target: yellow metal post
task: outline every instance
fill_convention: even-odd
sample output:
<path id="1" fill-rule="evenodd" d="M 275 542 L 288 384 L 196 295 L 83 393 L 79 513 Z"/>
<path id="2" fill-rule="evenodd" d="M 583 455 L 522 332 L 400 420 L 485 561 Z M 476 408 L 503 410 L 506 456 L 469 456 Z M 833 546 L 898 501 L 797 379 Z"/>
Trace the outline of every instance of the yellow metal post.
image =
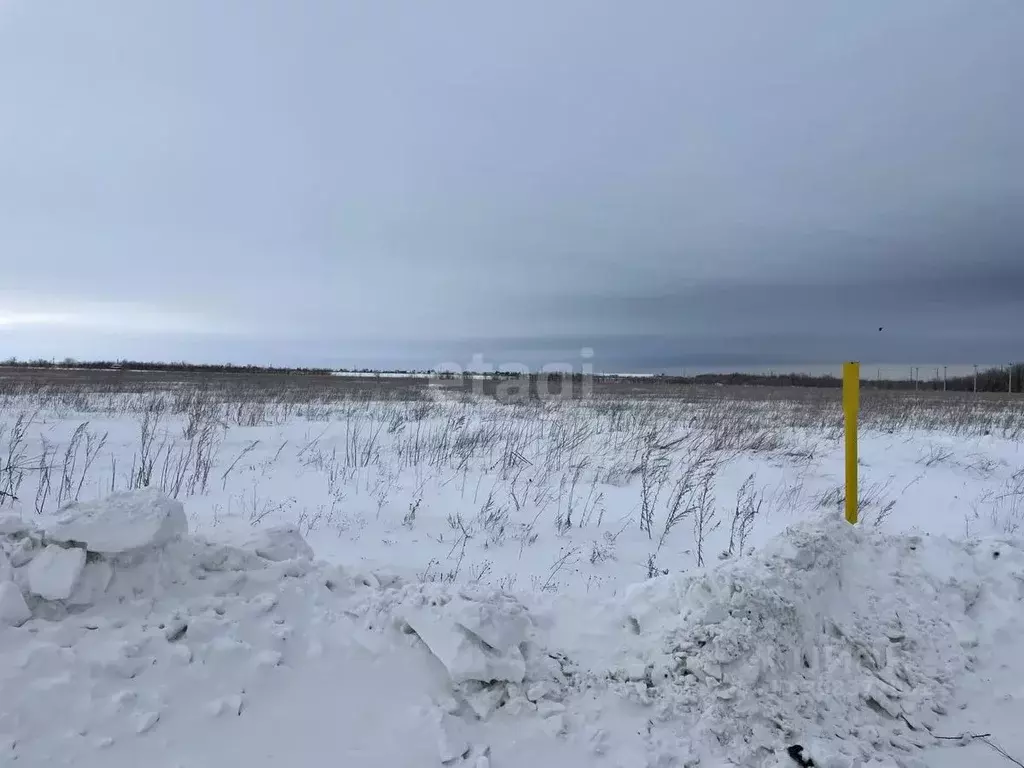
<path id="1" fill-rule="evenodd" d="M 845 420 L 845 514 L 847 522 L 855 524 L 858 518 L 858 464 L 857 425 L 859 406 L 859 393 L 860 369 L 859 362 L 846 362 L 843 367 L 843 405 Z"/>

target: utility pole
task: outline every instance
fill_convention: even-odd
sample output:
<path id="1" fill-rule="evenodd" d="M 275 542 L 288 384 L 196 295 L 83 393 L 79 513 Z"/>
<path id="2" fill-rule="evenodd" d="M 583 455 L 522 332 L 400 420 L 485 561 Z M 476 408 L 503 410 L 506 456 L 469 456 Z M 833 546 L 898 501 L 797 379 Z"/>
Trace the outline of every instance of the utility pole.
<path id="1" fill-rule="evenodd" d="M 918 390 L 919 383 L 920 377 L 920 368 L 916 366 L 915 371 L 915 375 L 914 379 L 915 383 L 915 391 Z"/>
<path id="2" fill-rule="evenodd" d="M 948 366 L 943 365 L 943 391 L 945 392 L 947 388 L 947 370 Z"/>
<path id="3" fill-rule="evenodd" d="M 978 365 L 974 364 L 974 392 L 976 395 L 977 391 L 977 383 L 978 369 Z"/>
<path id="4" fill-rule="evenodd" d="M 939 375 L 939 368 L 940 367 L 936 366 L 935 371 L 935 388 L 938 389 Z"/>
<path id="5" fill-rule="evenodd" d="M 1012 393 L 1013 364 L 1011 363 L 1008 367 L 1008 393 Z"/>

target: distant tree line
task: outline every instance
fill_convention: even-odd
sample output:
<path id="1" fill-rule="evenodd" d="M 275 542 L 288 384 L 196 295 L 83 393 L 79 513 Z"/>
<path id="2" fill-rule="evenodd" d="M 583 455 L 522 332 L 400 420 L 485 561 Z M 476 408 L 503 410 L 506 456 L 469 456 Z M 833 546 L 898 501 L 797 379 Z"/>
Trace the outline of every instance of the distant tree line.
<path id="1" fill-rule="evenodd" d="M 295 368 L 270 366 L 222 364 L 198 364 L 183 362 L 151 362 L 124 360 L 112 361 L 80 361 L 69 357 L 62 360 L 42 359 L 22 360 L 12 357 L 0 362 L 2 368 L 84 369 L 89 370 L 122 370 L 211 373 L 286 374 L 327 375 L 331 373 L 331 369 L 323 368 Z"/>
<path id="2" fill-rule="evenodd" d="M 197 364 L 184 362 L 104 361 L 81 361 L 71 358 L 61 360 L 45 359 L 20 360 L 12 357 L 0 362 L 0 368 L 24 368 L 158 371 L 173 372 L 304 375 L 356 374 L 363 375 L 386 374 L 416 376 L 433 375 L 441 379 L 453 380 L 472 374 L 418 370 L 342 369 L 222 364 Z M 594 374 L 592 378 L 641 383 L 654 381 L 683 385 L 716 385 L 819 388 L 841 388 L 842 379 L 834 375 L 813 375 L 796 373 L 758 374 L 734 372 L 701 374 L 687 377 L 662 374 L 651 376 L 618 376 Z M 1024 362 L 1007 367 L 994 367 L 978 371 L 976 378 L 973 374 L 946 378 L 945 386 L 946 391 L 974 391 L 976 382 L 978 392 L 1007 392 L 1010 384 L 1014 393 L 1024 392 Z M 862 368 L 862 387 L 866 389 L 943 391 L 943 379 L 926 378 L 884 379 L 865 377 L 866 371 Z M 503 379 L 527 377 L 532 380 L 538 379 L 538 374 L 515 371 L 496 371 L 486 373 L 487 378 Z M 562 379 L 580 382 L 585 376 L 578 372 L 552 372 L 544 375 L 549 382 L 556 383 Z"/>
<path id="3" fill-rule="evenodd" d="M 833 375 L 777 374 L 755 374 L 729 373 L 725 374 L 701 374 L 686 380 L 696 384 L 710 384 L 787 387 L 842 388 L 842 378 Z M 978 392 L 1007 392 L 1012 380 L 1012 391 L 1016 393 L 1024 392 L 1024 363 L 1017 363 L 1007 367 L 993 367 L 978 371 L 976 379 Z M 895 390 L 942 391 L 944 387 L 942 378 L 873 378 L 865 376 L 866 370 L 861 368 L 861 386 L 866 389 Z M 968 375 L 947 377 L 945 381 L 945 391 L 975 391 L 975 377 L 973 373 Z"/>
<path id="4" fill-rule="evenodd" d="M 1024 391 L 1024 363 L 1016 363 L 1005 368 L 996 367 L 978 371 L 977 378 L 977 391 L 982 392 L 1006 392 L 1012 381 L 1012 392 L 1017 393 Z M 962 391 L 972 391 L 974 387 L 974 375 L 968 375 L 947 379 L 946 386 L 947 390 Z M 938 390 L 943 387 L 940 380 L 937 385 Z M 928 382 L 922 381 L 920 385 L 925 386 Z"/>
<path id="5" fill-rule="evenodd" d="M 733 372 L 700 374 L 693 376 L 678 376 L 666 374 L 657 374 L 653 376 L 630 376 L 594 374 L 594 379 L 606 379 L 641 384 L 653 381 L 681 385 L 702 385 L 826 388 L 842 388 L 842 378 L 830 374 L 814 375 L 797 373 L 759 374 Z M 977 392 L 1007 392 L 1012 373 L 1013 393 L 1024 392 L 1024 362 L 1008 367 L 995 367 L 977 371 Z M 865 389 L 943 391 L 943 380 L 939 379 L 885 379 L 865 377 L 866 370 L 862 367 L 861 387 Z M 948 377 L 945 384 L 946 391 L 974 391 L 975 375 L 971 375 Z M 498 371 L 485 374 L 491 378 L 537 378 L 538 374 L 513 371 Z M 584 374 L 553 372 L 545 375 L 549 381 L 556 382 L 562 379 L 579 382 Z M 447 372 L 436 374 L 443 379 L 459 379 L 465 374 Z"/>

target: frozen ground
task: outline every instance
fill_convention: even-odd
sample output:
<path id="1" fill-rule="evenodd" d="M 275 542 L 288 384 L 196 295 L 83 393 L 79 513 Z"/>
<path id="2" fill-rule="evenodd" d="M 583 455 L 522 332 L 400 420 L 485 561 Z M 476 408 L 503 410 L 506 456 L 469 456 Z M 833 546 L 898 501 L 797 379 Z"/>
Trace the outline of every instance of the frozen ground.
<path id="1" fill-rule="evenodd" d="M 165 394 L 25 394 L 3 398 L 0 419 L 0 629 L 0 757 L 20 765 L 295 765 L 640 766 L 794 765 L 807 756 L 819 766 L 1009 764 L 987 740 L 1020 759 L 1024 746 L 1014 727 L 1024 713 L 1024 669 L 1014 653 L 1024 595 L 1024 548 L 1017 536 L 1024 509 L 1021 407 L 896 399 L 865 408 L 862 447 L 862 525 L 841 524 L 842 452 L 840 411 L 832 401 L 704 399 L 614 400 L 513 406 L 441 395 L 413 401 L 227 402 L 207 392 L 188 390 Z M 941 737 L 990 733 L 969 743 Z"/>

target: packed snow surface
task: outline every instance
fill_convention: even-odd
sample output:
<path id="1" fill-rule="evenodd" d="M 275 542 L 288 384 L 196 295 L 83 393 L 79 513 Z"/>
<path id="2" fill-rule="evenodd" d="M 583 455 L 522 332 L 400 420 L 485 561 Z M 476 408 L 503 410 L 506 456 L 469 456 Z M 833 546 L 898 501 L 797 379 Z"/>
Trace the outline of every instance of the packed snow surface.
<path id="1" fill-rule="evenodd" d="M 390 572 L 319 562 L 296 529 L 271 528 L 239 548 L 188 534 L 180 507 L 158 492 L 146 489 L 66 510 L 56 527 L 5 524 L 0 565 L 0 754 L 3 765 L 154 766 L 292 765 L 411 766 L 450 765 L 476 768 L 618 766 L 792 766 L 803 760 L 831 767 L 956 765 L 997 755 L 983 744 L 944 739 L 983 725 L 990 703 L 977 675 L 1006 675 L 997 687 L 1003 706 L 1019 713 L 1024 690 L 1014 646 L 1022 628 L 1024 543 L 1008 536 L 966 540 L 853 527 L 828 513 L 788 526 L 752 555 L 640 582 L 614 595 L 558 594 L 412 581 Z M 1014 735 L 1005 716 L 1002 737 Z"/>

